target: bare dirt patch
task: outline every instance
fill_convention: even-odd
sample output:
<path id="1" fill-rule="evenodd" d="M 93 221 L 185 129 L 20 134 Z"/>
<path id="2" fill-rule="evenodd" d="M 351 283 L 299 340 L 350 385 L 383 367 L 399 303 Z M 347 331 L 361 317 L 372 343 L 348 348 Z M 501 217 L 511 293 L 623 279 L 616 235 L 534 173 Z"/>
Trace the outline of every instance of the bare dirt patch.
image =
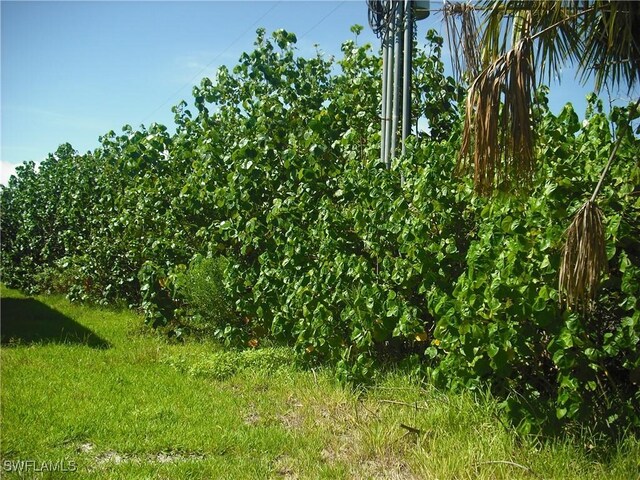
<path id="1" fill-rule="evenodd" d="M 251 426 L 255 426 L 262 422 L 262 418 L 256 408 L 256 405 L 252 403 L 248 407 L 248 411 L 244 417 L 244 424 Z"/>
<path id="2" fill-rule="evenodd" d="M 110 450 L 94 455 L 95 465 L 102 466 L 110 464 L 135 463 L 139 464 L 144 463 L 172 463 L 186 461 L 201 460 L 205 458 L 204 454 L 197 452 L 187 452 L 169 451 L 147 454 L 129 454 L 120 452 L 113 450 Z M 96 446 L 89 442 L 85 442 L 76 446 L 76 452 L 81 453 L 90 454 L 95 450 Z"/>

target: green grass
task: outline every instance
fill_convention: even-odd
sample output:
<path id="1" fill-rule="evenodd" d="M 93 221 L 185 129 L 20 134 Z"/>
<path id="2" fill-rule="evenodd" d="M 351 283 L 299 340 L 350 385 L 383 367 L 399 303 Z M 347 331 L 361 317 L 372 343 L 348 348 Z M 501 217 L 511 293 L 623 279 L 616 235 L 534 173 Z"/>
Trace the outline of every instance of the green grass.
<path id="1" fill-rule="evenodd" d="M 72 305 L 60 296 L 25 298 L 14 290 L 2 289 L 1 410 L 1 478 L 207 479 L 220 478 L 318 478 L 459 479 L 566 478 L 570 479 L 639 478 L 640 442 L 630 436 L 619 446 L 595 445 L 609 451 L 607 460 L 585 453 L 585 439 L 542 444 L 532 439 L 519 439 L 500 422 L 495 402 L 466 395 L 450 395 L 410 384 L 402 374 L 389 374 L 375 389 L 360 397 L 336 384 L 330 372 L 297 370 L 285 349 L 266 349 L 247 353 L 225 352 L 209 341 L 172 344 L 141 327 L 142 319 L 131 312 Z M 74 462 L 78 472 L 19 473 L 6 471 L 7 461 Z M 416 428 L 420 432 L 412 433 L 400 425 Z"/>

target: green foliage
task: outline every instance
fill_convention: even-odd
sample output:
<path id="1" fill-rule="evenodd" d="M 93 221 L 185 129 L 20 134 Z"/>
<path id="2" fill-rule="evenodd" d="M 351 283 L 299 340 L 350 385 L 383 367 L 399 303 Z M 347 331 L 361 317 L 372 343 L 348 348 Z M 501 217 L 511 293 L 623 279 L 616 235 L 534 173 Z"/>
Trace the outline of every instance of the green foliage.
<path id="1" fill-rule="evenodd" d="M 177 296 L 181 296 L 186 304 L 188 311 L 187 315 L 192 323 L 203 328 L 223 325 L 233 317 L 234 313 L 224 286 L 223 277 L 228 262 L 224 257 L 208 258 L 198 256 L 190 263 L 189 268 L 174 274 L 174 288 Z"/>
<path id="2" fill-rule="evenodd" d="M 141 286 L 141 293 L 142 301 L 141 306 L 145 316 L 146 323 L 155 328 L 171 326 L 174 316 L 174 305 L 171 293 L 168 288 L 168 280 L 166 272 L 159 266 L 150 261 L 146 261 L 142 266 L 138 275 Z"/>
<path id="3" fill-rule="evenodd" d="M 50 294 L 55 293 L 59 293 L 63 294 L 70 293 L 71 296 L 74 296 L 72 292 L 76 291 L 79 283 L 82 278 L 82 272 L 79 267 L 72 262 L 67 256 L 55 261 L 53 265 L 42 268 L 34 277 L 34 286 L 36 291 Z"/>
<path id="4" fill-rule="evenodd" d="M 170 300 L 168 306 L 173 307 L 167 314 L 167 320 L 172 317 L 177 323 L 176 331 L 188 330 L 199 334 L 212 335 L 228 345 L 240 345 L 246 342 L 249 330 L 246 324 L 236 312 L 224 283 L 224 274 L 229 265 L 229 261 L 223 257 L 207 258 L 197 254 L 187 268 L 183 265 L 177 265 L 167 277 L 163 285 L 164 290 L 169 293 Z"/>
<path id="5" fill-rule="evenodd" d="M 586 421 L 596 430 L 619 432 L 638 424 L 638 384 L 634 377 L 638 364 L 638 289 L 637 268 L 630 265 L 638 265 L 640 205 L 636 200 L 639 141 L 630 135 L 623 141 L 624 148 L 619 151 L 613 178 L 605 189 L 602 204 L 608 221 L 607 236 L 610 273 L 599 295 L 596 310 L 586 316 L 559 308 L 557 284 L 563 234 L 571 215 L 584 201 L 584 193 L 592 190 L 607 159 L 611 143 L 607 120 L 604 115 L 592 111 L 582 127 L 569 104 L 557 118 L 545 111 L 539 132 L 539 147 L 544 163 L 532 192 L 522 198 L 504 195 L 488 200 L 476 199 L 471 203 L 479 218 L 474 237 L 468 249 L 466 270 L 457 278 L 452 296 L 432 295 L 430 300 L 437 318 L 435 335 L 438 345 L 433 353 L 442 359 L 432 372 L 434 380 L 451 387 L 473 389 L 489 383 L 494 391 L 505 400 L 504 405 L 525 432 L 541 427 L 553 431 L 577 421 Z"/>
<path id="6" fill-rule="evenodd" d="M 88 220 L 84 213 L 93 196 L 91 164 L 78 155 L 69 144 L 63 144 L 37 167 L 34 162 L 27 162 L 16 168 L 16 175 L 11 177 L 8 186 L 2 188 L 2 258 L 3 278 L 28 292 L 37 289 L 39 284 L 36 277 L 47 269 L 56 268 L 56 261 L 66 256 L 72 256 L 81 250 Z M 45 288 L 49 285 L 40 285 Z"/>
<path id="7" fill-rule="evenodd" d="M 80 156 L 65 144 L 38 168 L 25 163 L 2 191 L 3 280 L 18 288 L 65 290 L 72 298 L 105 301 L 123 300 L 141 307 L 149 324 L 178 336 L 186 330 L 206 329 L 228 345 L 258 344 L 265 336 L 291 344 L 305 363 L 331 362 L 344 382 L 366 383 L 374 377 L 377 361 L 404 360 L 439 384 L 455 389 L 491 389 L 523 431 L 569 427 L 576 422 L 587 422 L 610 433 L 640 426 L 639 408 L 640 266 L 639 140 L 628 129 L 599 202 L 606 216 L 609 276 L 602 285 L 597 311 L 587 318 L 558 307 L 557 276 L 562 235 L 573 214 L 596 183 L 611 146 L 610 122 L 627 122 L 626 109 L 614 110 L 608 120 L 593 97 L 583 125 L 569 104 L 557 118 L 547 110 L 545 90 L 540 90 L 535 106 L 540 172 L 525 196 L 476 197 L 470 184 L 454 175 L 459 147 L 461 87 L 445 75 L 440 56 L 442 40 L 429 31 L 426 46 L 415 45 L 414 109 L 428 117 L 430 131 L 409 139 L 405 153 L 389 170 L 379 163 L 379 116 L 381 61 L 370 46 L 345 41 L 340 60 L 296 56 L 295 35 L 278 30 L 269 37 L 260 29 L 252 52 L 242 54 L 235 68 L 224 67 L 193 89 L 194 115 L 184 102 L 174 108 L 176 131 L 173 135 L 160 125 L 107 133 L 96 150 Z M 219 376 L 233 364 L 221 360 Z"/>
<path id="8" fill-rule="evenodd" d="M 294 359 L 291 350 L 283 347 L 270 347 L 240 351 L 231 350 L 216 352 L 197 359 L 181 356 L 169 357 L 163 361 L 168 364 L 187 374 L 198 377 L 206 377 L 218 380 L 223 380 L 233 375 L 243 371 L 266 374 L 272 374 L 281 369 L 290 369 L 294 364 Z"/>

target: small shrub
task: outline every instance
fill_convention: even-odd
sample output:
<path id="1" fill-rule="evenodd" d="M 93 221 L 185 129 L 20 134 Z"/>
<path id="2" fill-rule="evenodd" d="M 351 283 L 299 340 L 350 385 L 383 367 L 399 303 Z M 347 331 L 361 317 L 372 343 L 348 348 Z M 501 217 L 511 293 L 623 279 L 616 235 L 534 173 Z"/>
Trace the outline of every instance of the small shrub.
<path id="1" fill-rule="evenodd" d="M 227 346 L 236 346 L 246 344 L 247 336 L 247 326 L 236 312 L 230 296 L 225 287 L 224 276 L 229 263 L 226 258 L 221 256 L 213 258 L 196 255 L 188 267 L 181 265 L 177 266 L 166 278 L 163 287 L 170 297 L 173 307 L 170 317 L 171 323 L 176 323 L 178 331 L 182 332 L 185 328 L 190 333 L 210 335 L 220 340 Z"/>
<path id="2" fill-rule="evenodd" d="M 32 291 L 41 293 L 56 294 L 65 294 L 75 300 L 83 299 L 81 295 L 76 295 L 77 290 L 85 290 L 88 283 L 78 265 L 75 257 L 64 257 L 53 262 L 53 265 L 43 267 L 34 277 L 34 287 Z"/>
<path id="3" fill-rule="evenodd" d="M 225 257 L 219 256 L 212 259 L 197 255 L 185 271 L 177 274 L 174 281 L 176 293 L 184 299 L 189 320 L 194 326 L 199 327 L 222 326 L 235 316 L 233 307 L 225 290 L 223 282 L 224 271 L 228 263 Z"/>
<path id="4" fill-rule="evenodd" d="M 183 372 L 198 377 L 207 377 L 219 380 L 225 379 L 242 371 L 247 370 L 273 373 L 286 367 L 291 367 L 294 363 L 294 351 L 281 347 L 269 347 L 253 350 L 236 351 L 232 350 L 219 351 L 200 359 L 193 360 L 182 357 L 169 358 L 164 362 Z"/>

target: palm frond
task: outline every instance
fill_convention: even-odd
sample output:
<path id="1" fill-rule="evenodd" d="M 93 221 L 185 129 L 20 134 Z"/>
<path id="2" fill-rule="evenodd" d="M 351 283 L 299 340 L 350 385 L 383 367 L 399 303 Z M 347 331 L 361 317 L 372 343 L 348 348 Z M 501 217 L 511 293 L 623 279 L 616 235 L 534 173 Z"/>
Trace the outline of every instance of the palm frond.
<path id="1" fill-rule="evenodd" d="M 475 15 L 475 10 L 474 6 L 468 3 L 455 2 L 457 3 L 446 2 L 443 9 L 447 37 L 451 55 L 453 71 L 457 79 L 468 78 L 472 79 L 477 77 L 481 70 L 481 65 L 479 45 L 479 33 Z M 458 18 L 461 24 L 458 27 Z"/>
<path id="2" fill-rule="evenodd" d="M 615 88 L 626 84 L 630 90 L 640 84 L 640 3 L 636 0 L 539 0 L 535 1 L 521 0 L 485 0 L 477 4 L 476 9 L 482 13 L 479 44 L 485 59 L 493 60 L 518 40 L 518 16 L 525 11 L 531 14 L 531 35 L 535 40 L 536 64 L 540 79 L 550 79 L 559 75 L 563 67 L 570 63 L 576 64 L 582 83 L 594 75 L 598 91 L 606 82 Z"/>
<path id="3" fill-rule="evenodd" d="M 605 239 L 602 212 L 593 200 L 589 200 L 579 209 L 566 233 L 566 241 L 563 251 L 559 279 L 560 300 L 562 305 L 583 310 L 587 310 L 592 307 L 601 276 L 606 272 L 608 267 L 605 246 Z"/>
<path id="4" fill-rule="evenodd" d="M 483 58 L 493 60 L 517 43 L 521 39 L 528 35 L 535 40 L 536 64 L 539 80 L 550 79 L 559 74 L 562 68 L 572 57 L 572 52 L 580 48 L 581 40 L 577 27 L 578 20 L 585 8 L 580 2 L 570 1 L 546 0 L 531 1 L 527 0 L 485 0 L 478 8 L 483 14 L 480 44 L 483 50 Z"/>
<path id="5" fill-rule="evenodd" d="M 487 193 L 498 186 L 505 187 L 529 179 L 533 171 L 533 128 L 531 116 L 531 98 L 536 82 L 558 77 L 567 63 L 575 63 L 583 80 L 595 73 L 596 87 L 600 88 L 606 81 L 616 85 L 626 82 L 630 90 L 640 82 L 640 2 L 601 0 L 483 0 L 474 5 L 452 4 L 445 9 L 450 44 L 461 45 L 462 55 L 457 55 L 455 46 L 451 54 L 457 69 L 478 65 L 484 66 L 469 89 L 460 158 L 461 167 L 473 163 L 476 190 Z M 460 17 L 473 27 L 457 29 L 454 19 Z M 481 12 L 480 28 L 476 27 L 474 12 Z"/>
<path id="6" fill-rule="evenodd" d="M 499 187 L 507 190 L 514 181 L 520 184 L 530 182 L 535 163 L 533 129 L 530 112 L 535 79 L 531 56 L 531 42 L 529 38 L 523 38 L 511 49 L 486 67 L 471 85 L 467 98 L 466 111 L 459 164 L 461 168 L 468 168 L 473 160 L 475 189 L 480 193 L 486 194 Z"/>
<path id="7" fill-rule="evenodd" d="M 576 2 L 566 2 L 550 0 L 534 2 L 534 9 L 531 13 L 532 19 L 532 37 L 535 38 L 536 64 L 538 71 L 539 82 L 549 82 L 554 78 L 559 78 L 563 68 L 574 59 L 573 53 L 582 49 L 583 42 L 576 27 L 585 10 Z"/>
<path id="8" fill-rule="evenodd" d="M 614 88 L 626 84 L 630 92 L 635 86 L 640 85 L 640 2 L 626 0 L 612 1 L 596 0 L 589 15 L 582 18 L 579 24 L 579 34 L 584 40 L 584 45 L 577 58 L 582 81 L 595 74 L 595 85 L 598 90 L 606 83 L 610 83 Z"/>
<path id="9" fill-rule="evenodd" d="M 584 310 L 593 306 L 597 288 L 601 275 L 606 271 L 608 266 L 605 248 L 605 240 L 603 224 L 603 215 L 595 202 L 605 179 L 616 156 L 617 151 L 625 137 L 629 132 L 628 126 L 635 115 L 640 105 L 640 98 L 628 111 L 628 125 L 617 131 L 617 138 L 610 153 L 607 163 L 602 171 L 598 182 L 590 198 L 576 214 L 567 232 L 559 278 L 560 303 L 572 307 L 576 307 Z"/>

